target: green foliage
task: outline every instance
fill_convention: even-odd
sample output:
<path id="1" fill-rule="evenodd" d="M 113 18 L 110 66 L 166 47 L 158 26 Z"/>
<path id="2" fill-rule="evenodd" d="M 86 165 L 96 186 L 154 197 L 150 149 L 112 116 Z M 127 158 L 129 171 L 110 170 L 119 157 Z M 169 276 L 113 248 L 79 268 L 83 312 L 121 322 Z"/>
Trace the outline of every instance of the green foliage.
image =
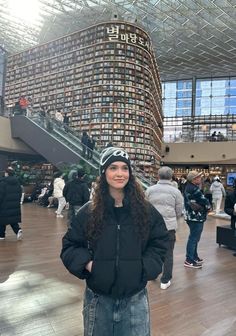
<path id="1" fill-rule="evenodd" d="M 58 169 L 62 172 L 66 180 L 71 179 L 71 177 L 72 173 L 78 171 L 78 169 L 82 169 L 85 173 L 84 180 L 89 184 L 94 181 L 95 181 L 97 176 L 98 176 L 98 170 L 95 169 L 88 164 L 83 160 L 81 159 L 78 164 L 74 164 L 63 162 L 57 164 Z"/>
<path id="2" fill-rule="evenodd" d="M 24 186 L 26 185 L 38 183 L 42 183 L 42 182 L 44 179 L 45 172 L 40 169 L 35 167 L 31 167 L 31 166 L 25 163 L 23 163 L 19 161 L 14 161 L 10 163 L 10 165 L 15 171 L 15 173 L 19 180 L 20 184 Z"/>

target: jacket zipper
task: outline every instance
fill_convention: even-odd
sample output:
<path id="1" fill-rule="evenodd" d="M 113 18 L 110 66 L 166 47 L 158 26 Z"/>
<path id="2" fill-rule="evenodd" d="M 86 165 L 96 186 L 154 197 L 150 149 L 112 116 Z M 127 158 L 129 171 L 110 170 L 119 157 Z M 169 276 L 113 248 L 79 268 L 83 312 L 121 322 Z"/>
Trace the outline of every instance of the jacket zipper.
<path id="1" fill-rule="evenodd" d="M 116 252 L 116 273 L 118 269 L 119 258 L 120 242 L 120 224 L 117 224 L 117 237 Z"/>

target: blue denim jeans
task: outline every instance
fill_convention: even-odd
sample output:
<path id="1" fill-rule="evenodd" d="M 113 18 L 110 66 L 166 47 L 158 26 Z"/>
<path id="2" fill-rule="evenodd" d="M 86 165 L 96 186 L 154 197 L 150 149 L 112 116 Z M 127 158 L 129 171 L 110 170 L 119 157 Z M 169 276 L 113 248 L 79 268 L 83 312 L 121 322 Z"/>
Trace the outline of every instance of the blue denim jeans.
<path id="1" fill-rule="evenodd" d="M 150 327 L 149 306 L 146 288 L 131 297 L 122 299 L 114 299 L 108 296 L 98 295 L 88 288 L 85 291 L 83 315 L 84 319 L 84 336 L 150 336 Z"/>
<path id="2" fill-rule="evenodd" d="M 190 262 L 196 261 L 198 257 L 197 246 L 198 248 L 198 243 L 200 240 L 202 231 L 203 231 L 204 222 L 201 222 L 187 221 L 188 227 L 189 225 L 190 233 L 188 239 L 186 250 L 186 260 Z"/>

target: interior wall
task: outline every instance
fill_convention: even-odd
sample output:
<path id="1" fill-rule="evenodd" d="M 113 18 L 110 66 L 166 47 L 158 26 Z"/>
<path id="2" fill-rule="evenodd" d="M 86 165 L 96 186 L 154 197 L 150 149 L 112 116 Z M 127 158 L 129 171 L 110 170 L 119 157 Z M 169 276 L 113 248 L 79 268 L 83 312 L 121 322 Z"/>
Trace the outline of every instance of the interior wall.
<path id="1" fill-rule="evenodd" d="M 212 142 L 190 143 L 164 143 L 162 147 L 162 162 L 165 164 L 190 164 L 188 165 L 195 164 L 236 164 L 236 159 L 235 142 L 226 141 L 224 142 Z"/>
<path id="2" fill-rule="evenodd" d="M 34 151 L 28 146 L 25 143 L 18 139 L 13 139 L 11 136 L 11 132 L 10 119 L 5 117 L 0 116 L 0 151 L 13 152 L 18 153 L 31 154 L 38 154 Z"/>

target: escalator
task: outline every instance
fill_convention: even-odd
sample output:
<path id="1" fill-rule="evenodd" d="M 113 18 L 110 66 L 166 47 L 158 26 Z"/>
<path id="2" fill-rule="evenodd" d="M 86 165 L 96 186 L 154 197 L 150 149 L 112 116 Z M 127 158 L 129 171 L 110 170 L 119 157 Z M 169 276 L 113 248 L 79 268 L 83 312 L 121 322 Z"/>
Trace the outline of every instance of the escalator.
<path id="1" fill-rule="evenodd" d="M 40 116 L 40 114 L 36 114 L 35 116 L 29 117 L 21 115 L 16 115 L 11 117 L 11 130 L 13 138 L 19 138 L 23 141 L 38 153 L 42 155 L 48 161 L 60 169 L 63 163 L 70 164 L 77 164 L 81 162 L 84 164 L 89 166 L 92 170 L 92 174 L 96 176 L 99 172 L 99 161 L 100 153 L 93 149 L 93 158 L 89 160 L 83 156 L 83 147 L 80 139 L 82 135 L 77 131 L 75 131 L 69 127 L 51 118 L 46 117 L 46 118 Z M 135 175 L 143 187 L 145 189 L 154 183 L 153 178 L 147 178 L 142 170 L 134 166 L 133 167 L 134 175 Z"/>
<path id="2" fill-rule="evenodd" d="M 73 164 L 77 164 L 82 161 L 91 168 L 97 176 L 99 169 L 98 153 L 94 154 L 93 160 L 89 160 L 83 157 L 83 148 L 81 142 L 72 134 L 70 134 L 64 129 L 62 124 L 59 125 L 51 119 L 43 118 L 36 116 L 31 118 L 21 115 L 16 115 L 11 118 L 11 130 L 13 138 L 19 138 L 32 148 L 34 150 L 54 165 L 60 169 L 62 163 Z"/>

